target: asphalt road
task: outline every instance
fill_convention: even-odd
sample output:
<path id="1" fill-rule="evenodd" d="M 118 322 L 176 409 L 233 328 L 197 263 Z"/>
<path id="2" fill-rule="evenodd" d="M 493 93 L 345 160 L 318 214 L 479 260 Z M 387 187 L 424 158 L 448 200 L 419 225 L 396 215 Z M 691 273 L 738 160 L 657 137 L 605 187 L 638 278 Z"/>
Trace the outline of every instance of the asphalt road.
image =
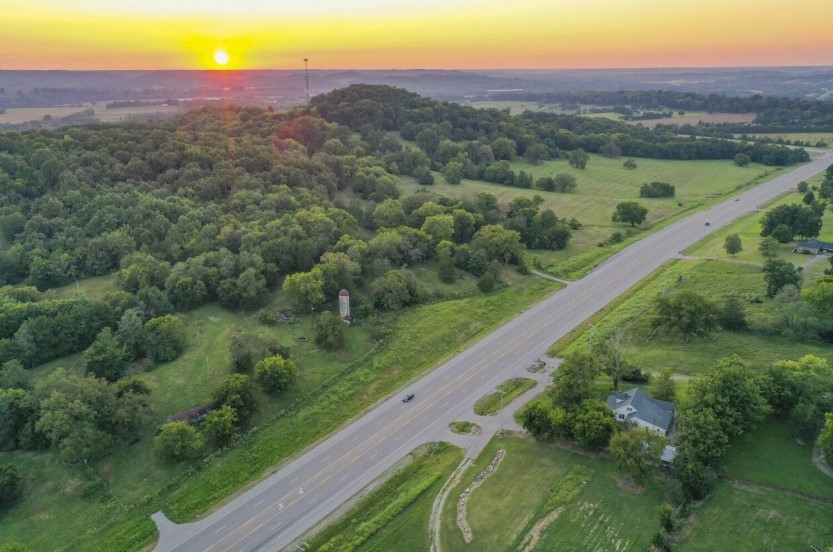
<path id="1" fill-rule="evenodd" d="M 778 177 L 714 207 L 681 220 L 645 238 L 613 256 L 589 274 L 517 316 L 469 348 L 302 455 L 259 484 L 198 523 L 174 526 L 162 524 L 158 551 L 228 551 L 281 550 L 422 443 L 438 440 L 452 420 L 465 419 L 472 411 L 473 403 L 514 371 L 545 355 L 547 347 L 691 244 L 814 175 L 833 163 L 833 151 L 821 158 Z M 415 399 L 406 404 L 400 401 L 405 392 L 415 393 Z"/>

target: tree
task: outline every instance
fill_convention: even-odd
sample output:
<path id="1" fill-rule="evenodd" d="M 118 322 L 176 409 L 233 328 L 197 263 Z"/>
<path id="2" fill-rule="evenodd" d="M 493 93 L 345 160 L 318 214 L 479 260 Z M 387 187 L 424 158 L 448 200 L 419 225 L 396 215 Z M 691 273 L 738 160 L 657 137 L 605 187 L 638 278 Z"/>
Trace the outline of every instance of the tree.
<path id="1" fill-rule="evenodd" d="M 653 382 L 651 388 L 651 394 L 654 399 L 670 402 L 676 402 L 676 388 L 675 381 L 673 380 L 671 371 L 667 368 L 662 368 L 656 376 L 653 377 Z"/>
<path id="2" fill-rule="evenodd" d="M 204 446 L 204 440 L 201 434 L 192 426 L 186 422 L 169 422 L 162 426 L 159 433 L 154 439 L 154 451 L 157 457 L 163 460 L 172 460 L 177 462 L 201 456 Z"/>
<path id="3" fill-rule="evenodd" d="M 793 241 L 794 234 L 790 227 L 786 224 L 780 224 L 773 229 L 768 237 L 775 239 L 778 243 L 785 244 Z"/>
<path id="4" fill-rule="evenodd" d="M 238 415 L 241 421 L 246 419 L 253 413 L 256 403 L 251 382 L 248 376 L 243 374 L 232 374 L 226 378 L 212 390 L 212 402 L 215 408 L 219 408 L 225 405 L 232 407 Z"/>
<path id="5" fill-rule="evenodd" d="M 564 193 L 570 193 L 575 192 L 577 185 L 577 180 L 573 175 L 566 173 L 557 173 L 554 178 L 554 191 Z"/>
<path id="6" fill-rule="evenodd" d="M 696 409 L 711 409 L 723 432 L 729 437 L 737 436 L 754 428 L 763 415 L 766 402 L 763 395 L 763 380 L 757 373 L 745 365 L 738 355 L 732 355 L 721 360 L 716 364 L 706 369 L 701 376 L 691 381 L 689 389 L 689 396 L 694 397 Z"/>
<path id="7" fill-rule="evenodd" d="M 275 355 L 266 358 L 257 363 L 254 373 L 255 380 L 267 392 L 271 394 L 277 394 L 290 386 L 297 379 L 297 366 L 295 361 L 285 359 L 279 355 Z"/>
<path id="8" fill-rule="evenodd" d="M 725 251 L 729 254 L 734 257 L 735 255 L 743 250 L 742 241 L 738 234 L 730 234 L 725 238 L 724 247 Z"/>
<path id="9" fill-rule="evenodd" d="M 802 267 L 796 267 L 790 262 L 778 259 L 767 259 L 764 264 L 762 269 L 767 287 L 766 295 L 770 298 L 775 297 L 778 292 L 785 286 L 792 285 L 800 288 L 802 280 Z"/>
<path id="10" fill-rule="evenodd" d="M 0 389 L 28 389 L 31 387 L 29 374 L 23 366 L 18 360 L 10 360 L 0 366 Z"/>
<path id="11" fill-rule="evenodd" d="M 533 165 L 537 165 L 541 163 L 541 161 L 549 159 L 550 155 L 549 150 L 546 145 L 539 143 L 528 146 L 524 154 L 525 158 Z"/>
<path id="12" fill-rule="evenodd" d="M 771 258 L 777 256 L 778 246 L 779 241 L 772 236 L 768 236 L 761 241 L 759 246 L 759 250 L 765 258 Z"/>
<path id="13" fill-rule="evenodd" d="M 748 326 L 744 309 L 742 303 L 735 297 L 727 297 L 723 308 L 719 315 L 719 324 L 725 329 L 731 331 L 738 331 L 745 330 Z"/>
<path id="14" fill-rule="evenodd" d="M 552 375 L 553 383 L 548 392 L 554 406 L 569 412 L 577 409 L 583 401 L 592 397 L 592 384 L 599 371 L 599 367 L 587 353 L 573 352 L 568 355 Z"/>
<path id="15" fill-rule="evenodd" d="M 171 315 L 168 315 L 152 319 L 144 325 L 145 349 L 148 357 L 155 362 L 168 362 L 178 357 L 184 350 L 187 343 L 187 335 L 184 325 L 179 317 Z"/>
<path id="16" fill-rule="evenodd" d="M 748 166 L 751 161 L 750 157 L 744 153 L 738 153 L 734 158 L 734 162 L 737 166 L 742 167 Z"/>
<path id="17" fill-rule="evenodd" d="M 247 268 L 236 278 L 236 297 L 237 301 L 241 306 L 250 308 L 256 306 L 267 292 L 266 281 L 263 275 L 254 268 Z"/>
<path id="18" fill-rule="evenodd" d="M 13 503 L 19 498 L 22 493 L 22 480 L 16 468 L 13 464 L 2 464 L 0 467 L 0 507 L 6 507 Z"/>
<path id="19" fill-rule="evenodd" d="M 816 199 L 815 195 L 812 191 L 808 191 L 804 196 L 802 202 L 807 205 L 811 205 L 815 203 Z"/>
<path id="20" fill-rule="evenodd" d="M 800 181 L 797 186 L 797 190 L 798 192 L 803 194 L 809 191 L 809 184 L 805 181 Z"/>
<path id="21" fill-rule="evenodd" d="M 642 184 L 640 188 L 640 197 L 646 198 L 669 197 L 674 197 L 675 193 L 675 186 L 662 182 L 654 181 L 649 184 L 647 183 Z"/>
<path id="22" fill-rule="evenodd" d="M 624 342 L 624 328 L 618 327 L 605 341 L 595 347 L 593 354 L 602 371 L 611 376 L 612 380 L 613 389 L 618 391 L 618 386 L 623 374 L 628 366 L 624 359 L 624 348 L 627 346 Z"/>
<path id="23" fill-rule="evenodd" d="M 524 246 L 521 241 L 520 233 L 514 230 L 508 230 L 500 225 L 487 225 L 480 228 L 475 234 L 471 243 L 472 249 L 484 251 L 490 260 L 495 259 L 505 264 L 520 262 L 523 256 Z"/>
<path id="24" fill-rule="evenodd" d="M 614 222 L 630 223 L 632 227 L 645 221 L 648 211 L 648 209 L 636 202 L 622 202 L 617 205 L 615 212 L 610 219 Z"/>
<path id="25" fill-rule="evenodd" d="M 133 308 L 125 311 L 118 324 L 118 328 L 115 335 L 117 340 L 124 345 L 127 352 L 127 359 L 134 359 L 139 357 L 143 354 L 144 348 L 144 316 L 141 308 Z"/>
<path id="26" fill-rule="evenodd" d="M 587 153 L 582 149 L 580 148 L 573 151 L 570 155 L 569 160 L 569 164 L 574 167 L 578 169 L 585 169 L 588 161 L 589 161 L 589 157 Z"/>
<path id="27" fill-rule="evenodd" d="M 289 275 L 285 278 L 282 289 L 286 294 L 290 296 L 298 307 L 302 309 L 312 309 L 324 302 L 324 285 L 323 274 L 319 271 L 312 271 L 308 272 L 301 272 Z"/>
<path id="28" fill-rule="evenodd" d="M 825 413 L 825 422 L 824 427 L 819 438 L 819 444 L 823 455 L 828 465 L 833 465 L 833 413 Z"/>
<path id="29" fill-rule="evenodd" d="M 393 199 L 386 199 L 374 209 L 372 217 L 374 225 L 377 229 L 382 228 L 393 228 L 405 224 L 406 216 L 402 204 L 399 200 Z"/>
<path id="30" fill-rule="evenodd" d="M 592 450 L 601 450 L 608 446 L 612 435 L 617 431 L 618 425 L 611 410 L 601 401 L 586 398 L 575 413 L 573 427 L 573 435 L 576 442 L 579 446 Z"/>
<path id="31" fill-rule="evenodd" d="M 116 381 L 124 374 L 127 364 L 128 351 L 113 334 L 111 329 L 107 327 L 100 331 L 91 345 L 84 353 L 85 368 L 90 372 L 109 381 Z"/>
<path id="32" fill-rule="evenodd" d="M 463 164 L 457 161 L 449 161 L 443 168 L 442 173 L 446 181 L 450 185 L 459 185 L 464 175 L 464 169 Z"/>
<path id="33" fill-rule="evenodd" d="M 714 303 L 698 293 L 686 290 L 682 290 L 656 299 L 652 324 L 655 329 L 666 332 L 678 332 L 686 340 L 707 335 L 719 329 L 719 309 Z"/>
<path id="34" fill-rule="evenodd" d="M 218 447 L 222 447 L 229 443 L 234 435 L 238 419 L 236 411 L 230 405 L 225 405 L 219 408 L 212 409 L 207 415 L 203 424 L 203 431 L 211 444 Z"/>
<path id="35" fill-rule="evenodd" d="M 688 458 L 695 460 L 706 465 L 716 465 L 723 456 L 728 448 L 728 437 L 712 409 L 697 406 L 690 408 L 686 408 L 681 411 L 679 418 L 679 430 L 676 440 L 676 445 L 681 454 Z"/>
<path id="36" fill-rule="evenodd" d="M 519 417 L 521 422 L 521 426 L 533 436 L 537 439 L 545 439 L 553 436 L 553 422 L 550 408 L 539 402 L 532 402 L 521 410 Z"/>
<path id="37" fill-rule="evenodd" d="M 411 303 L 412 297 L 411 290 L 405 277 L 402 271 L 392 270 L 387 272 L 373 281 L 370 286 L 370 295 L 375 305 L 379 308 L 385 310 L 397 310 Z M 343 327 L 343 322 L 339 322 Z"/>
<path id="38" fill-rule="evenodd" d="M 637 166 L 636 162 L 632 159 L 628 159 L 623 163 L 623 168 L 627 169 L 628 170 L 633 170 L 637 168 Z"/>
<path id="39" fill-rule="evenodd" d="M 637 482 L 643 482 L 652 467 L 657 465 L 667 440 L 664 436 L 647 429 L 633 429 L 617 433 L 611 437 L 608 447 L 611 455 L 619 470 L 629 475 Z"/>
<path id="40" fill-rule="evenodd" d="M 689 458 L 682 454 L 678 454 L 674 464 L 676 476 L 681 485 L 681 490 L 688 501 L 700 500 L 706 497 L 711 487 L 712 483 L 710 475 L 705 465 L 695 459 Z"/>

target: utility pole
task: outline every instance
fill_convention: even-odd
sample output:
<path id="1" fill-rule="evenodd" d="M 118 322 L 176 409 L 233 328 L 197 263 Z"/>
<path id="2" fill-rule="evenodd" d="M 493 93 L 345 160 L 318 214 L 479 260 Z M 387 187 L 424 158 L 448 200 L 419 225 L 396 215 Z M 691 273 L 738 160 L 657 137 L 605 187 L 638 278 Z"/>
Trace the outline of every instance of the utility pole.
<path id="1" fill-rule="evenodd" d="M 308 57 L 303 59 L 305 66 L 305 73 L 306 95 L 306 105 L 309 106 L 310 100 L 309 78 L 308 67 Z"/>

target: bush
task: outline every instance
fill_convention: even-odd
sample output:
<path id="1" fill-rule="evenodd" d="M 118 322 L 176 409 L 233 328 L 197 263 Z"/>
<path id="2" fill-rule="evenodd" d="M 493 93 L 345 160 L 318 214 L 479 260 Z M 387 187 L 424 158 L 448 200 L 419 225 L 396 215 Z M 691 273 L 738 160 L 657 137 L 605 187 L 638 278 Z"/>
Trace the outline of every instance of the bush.
<path id="1" fill-rule="evenodd" d="M 157 457 L 164 460 L 180 461 L 197 457 L 202 453 L 204 446 L 204 439 L 195 428 L 186 422 L 172 422 L 163 425 L 159 434 L 154 439 L 154 451 Z"/>
<path id="2" fill-rule="evenodd" d="M 640 186 L 640 197 L 645 198 L 675 197 L 675 186 L 667 183 L 654 181 L 649 184 L 645 183 Z"/>
<path id="3" fill-rule="evenodd" d="M 246 419 L 252 414 L 256 405 L 253 388 L 250 380 L 248 376 L 241 374 L 234 374 L 229 376 L 218 385 L 212 392 L 212 400 L 215 408 L 220 408 L 225 405 L 231 406 L 237 413 L 242 421 Z"/>
<path id="4" fill-rule="evenodd" d="M 316 318 L 315 329 L 315 343 L 321 347 L 330 351 L 342 349 L 346 343 L 345 329 L 346 323 L 336 314 L 329 311 L 324 311 Z"/>
<path id="5" fill-rule="evenodd" d="M 237 414 L 233 408 L 229 405 L 225 405 L 218 409 L 211 410 L 206 417 L 202 428 L 208 439 L 213 445 L 221 447 L 227 444 L 233 436 L 238 418 Z"/>
<path id="6" fill-rule="evenodd" d="M 187 341 L 187 337 L 184 325 L 181 319 L 173 315 L 167 315 L 149 320 L 145 325 L 145 348 L 148 357 L 155 362 L 167 362 L 175 359 L 184 351 Z"/>
<path id="7" fill-rule="evenodd" d="M 15 466 L 11 464 L 0 465 L 0 506 L 8 506 L 17 500 L 20 496 L 22 492 L 22 480 Z"/>
<path id="8" fill-rule="evenodd" d="M 297 366 L 294 361 L 285 359 L 279 355 L 275 355 L 262 360 L 256 365 L 254 375 L 255 379 L 263 388 L 267 392 L 271 394 L 276 394 L 290 386 L 295 380 L 297 376 Z"/>

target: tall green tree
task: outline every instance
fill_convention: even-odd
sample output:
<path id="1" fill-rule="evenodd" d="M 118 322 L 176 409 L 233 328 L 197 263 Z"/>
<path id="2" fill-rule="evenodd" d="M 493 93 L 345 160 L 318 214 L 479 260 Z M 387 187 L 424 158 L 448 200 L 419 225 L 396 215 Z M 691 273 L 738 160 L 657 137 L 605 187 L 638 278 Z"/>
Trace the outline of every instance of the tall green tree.
<path id="1" fill-rule="evenodd" d="M 208 442 L 215 446 L 220 447 L 227 445 L 233 437 L 236 430 L 236 426 L 238 419 L 236 411 L 230 406 L 226 404 L 219 408 L 213 409 L 206 416 L 202 429 L 207 438 Z"/>
<path id="2" fill-rule="evenodd" d="M 276 394 L 284 390 L 294 383 L 297 377 L 297 365 L 295 361 L 286 359 L 279 355 L 275 355 L 266 358 L 257 363 L 254 372 L 255 381 L 262 386 L 264 390 L 271 394 Z"/>
<path id="3" fill-rule="evenodd" d="M 86 369 L 95 375 L 111 381 L 116 381 L 124 374 L 127 364 L 128 351 L 113 334 L 111 329 L 107 327 L 100 331 L 93 342 L 83 355 Z"/>
<path id="4" fill-rule="evenodd" d="M 636 202 L 621 202 L 616 206 L 616 210 L 610 219 L 614 222 L 628 223 L 632 226 L 641 224 L 645 221 L 648 211 L 648 209 Z"/>
<path id="5" fill-rule="evenodd" d="M 254 394 L 254 390 L 249 377 L 244 374 L 233 374 L 227 377 L 212 390 L 212 402 L 215 408 L 220 408 L 225 405 L 232 407 L 239 416 L 240 421 L 246 420 L 253 413 L 256 406 L 256 402 Z"/>
<path id="6" fill-rule="evenodd" d="M 665 437 L 647 429 L 632 429 L 628 431 L 618 432 L 611 437 L 608 447 L 611 455 L 619 470 L 629 475 L 637 482 L 643 483 L 651 469 L 659 464 L 660 456 L 667 441 Z"/>
<path id="7" fill-rule="evenodd" d="M 198 457 L 202 454 L 205 444 L 202 435 L 192 426 L 185 422 L 172 422 L 163 425 L 159 433 L 154 439 L 154 450 L 157 457 L 163 460 L 172 460 L 177 462 Z"/>
<path id="8" fill-rule="evenodd" d="M 187 344 L 187 334 L 184 325 L 179 317 L 171 315 L 150 319 L 144 326 L 144 345 L 147 356 L 155 362 L 168 362 L 178 357 L 184 350 Z"/>
<path id="9" fill-rule="evenodd" d="M 592 384 L 600 370 L 599 366 L 588 353 L 574 352 L 568 355 L 552 375 L 552 385 L 548 392 L 554 406 L 569 411 L 574 411 L 582 405 L 583 401 L 592 397 Z"/>
<path id="10" fill-rule="evenodd" d="M 726 237 L 724 244 L 724 248 L 727 253 L 728 254 L 734 257 L 735 255 L 743 250 L 742 241 L 738 234 L 731 234 Z"/>
<path id="11" fill-rule="evenodd" d="M 666 332 L 678 332 L 686 340 L 707 335 L 719 329 L 719 309 L 713 302 L 698 293 L 686 290 L 682 290 L 671 294 L 659 297 L 656 301 L 654 309 L 654 317 L 652 324 L 655 329 Z"/>
<path id="12" fill-rule="evenodd" d="M 797 288 L 801 288 L 802 278 L 802 267 L 798 267 L 787 261 L 779 259 L 767 259 L 764 263 L 762 270 L 766 284 L 766 296 L 770 298 L 775 297 L 781 289 L 788 285 L 792 285 Z"/>

